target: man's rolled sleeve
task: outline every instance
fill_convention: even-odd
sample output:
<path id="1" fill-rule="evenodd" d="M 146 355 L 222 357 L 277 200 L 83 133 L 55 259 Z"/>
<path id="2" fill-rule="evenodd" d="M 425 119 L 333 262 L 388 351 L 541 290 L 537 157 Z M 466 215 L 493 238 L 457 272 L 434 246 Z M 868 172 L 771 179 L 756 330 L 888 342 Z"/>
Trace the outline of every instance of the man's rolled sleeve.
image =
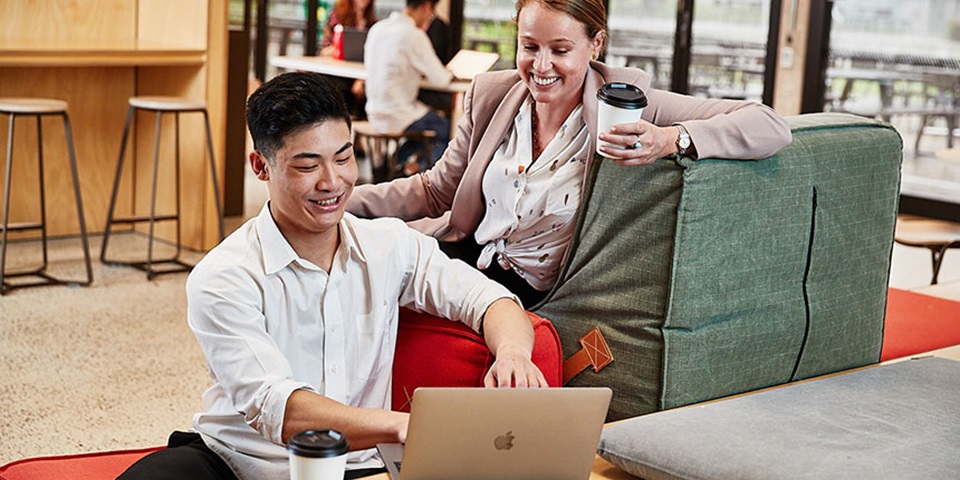
<path id="1" fill-rule="evenodd" d="M 282 436 L 286 407 L 289 397 L 296 391 L 301 389 L 313 391 L 307 384 L 290 380 L 282 380 L 273 384 L 264 397 L 259 414 L 247 419 L 248 423 L 273 443 L 283 445 Z"/>

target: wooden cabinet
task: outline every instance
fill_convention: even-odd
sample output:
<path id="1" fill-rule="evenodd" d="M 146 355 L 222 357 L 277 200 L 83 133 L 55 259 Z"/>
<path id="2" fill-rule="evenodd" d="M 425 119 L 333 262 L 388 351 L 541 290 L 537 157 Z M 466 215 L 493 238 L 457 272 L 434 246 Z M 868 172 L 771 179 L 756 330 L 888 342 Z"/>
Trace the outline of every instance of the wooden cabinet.
<path id="1" fill-rule="evenodd" d="M 209 110 L 219 182 L 223 183 L 228 28 L 226 0 L 0 0 L 0 96 L 48 97 L 66 100 L 69 104 L 88 231 L 103 232 L 129 98 L 135 95 L 174 95 L 206 100 Z M 185 246 L 208 249 L 218 242 L 216 213 L 207 163 L 202 117 L 197 114 L 181 115 L 181 167 L 182 236 Z M 69 235 L 78 233 L 74 210 L 58 207 L 73 203 L 62 125 L 44 120 L 44 155 L 47 166 L 48 220 L 50 235 Z M 134 144 L 126 151 L 136 168 L 126 168 L 118 204 L 118 214 L 148 212 L 155 120 L 152 112 L 138 115 Z M 18 119 L 16 126 L 11 222 L 39 219 L 36 168 L 28 168 L 36 154 L 36 128 Z M 173 213 L 173 117 L 163 120 L 161 175 L 159 211 Z M 175 231 L 172 224 L 161 227 L 159 235 L 172 239 Z M 0 119 L 4 149 L 10 122 Z"/>

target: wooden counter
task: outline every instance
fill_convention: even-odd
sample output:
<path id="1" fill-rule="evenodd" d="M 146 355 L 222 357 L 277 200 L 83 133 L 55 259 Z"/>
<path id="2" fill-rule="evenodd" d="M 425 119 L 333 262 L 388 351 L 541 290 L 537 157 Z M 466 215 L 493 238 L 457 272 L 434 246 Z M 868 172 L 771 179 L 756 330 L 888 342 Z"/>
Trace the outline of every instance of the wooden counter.
<path id="1" fill-rule="evenodd" d="M 225 140 L 227 37 L 227 0 L 196 1 L 192 0 L 37 0 L 29 2 L 0 2 L 0 97 L 20 96 L 57 98 L 68 102 L 73 132 L 88 232 L 100 233 L 104 227 L 129 97 L 136 95 L 174 95 L 206 100 L 210 115 L 214 149 L 222 183 Z M 216 216 L 208 172 L 201 115 L 181 115 L 181 143 L 182 235 L 185 245 L 199 249 L 211 248 L 217 241 Z M 61 121 L 43 122 L 48 203 L 47 220 L 50 235 L 70 235 L 78 233 L 75 210 L 60 206 L 72 204 Z M 132 161 L 137 167 L 126 169 L 117 213 L 146 212 L 149 206 L 149 183 L 153 150 L 154 114 L 140 113 L 126 165 Z M 20 119 L 15 126 L 14 184 L 11 188 L 11 222 L 38 220 L 37 173 L 32 160 L 36 155 L 36 126 Z M 158 213 L 173 211 L 173 119 L 164 118 L 161 155 L 171 161 L 162 163 Z M 161 236 L 173 239 L 173 223 L 158 229 Z M 5 133 L 10 123 L 2 117 L 0 127 Z M 6 132 L 0 142 L 6 148 Z"/>
<path id="2" fill-rule="evenodd" d="M 59 47 L 53 42 L 49 42 L 45 45 L 34 42 L 25 43 L 21 41 L 5 41 L 0 48 L 0 67 L 95 67 L 136 66 L 203 66 L 207 59 L 207 52 L 203 49 L 157 44 L 144 44 L 120 46 L 98 42 L 83 42 Z"/>

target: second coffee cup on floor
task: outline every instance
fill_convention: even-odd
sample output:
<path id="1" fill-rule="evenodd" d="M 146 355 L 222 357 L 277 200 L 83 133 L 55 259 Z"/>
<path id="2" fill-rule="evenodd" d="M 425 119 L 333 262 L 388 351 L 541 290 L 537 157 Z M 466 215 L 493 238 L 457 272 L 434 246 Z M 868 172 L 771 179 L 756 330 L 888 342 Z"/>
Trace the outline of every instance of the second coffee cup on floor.
<path id="1" fill-rule="evenodd" d="M 345 472 L 346 462 L 349 446 L 343 434 L 335 430 L 308 430 L 295 434 L 289 441 L 287 447 L 289 454 L 291 480 L 343 480 Z"/>
<path id="2" fill-rule="evenodd" d="M 605 84 L 598 90 L 597 97 L 599 101 L 598 114 L 597 134 L 609 132 L 611 126 L 619 124 L 635 122 L 639 120 L 643 110 L 647 105 L 646 95 L 636 85 L 615 82 Z M 600 150 L 601 145 L 607 145 L 617 148 L 624 148 L 618 145 L 612 145 L 597 138 L 597 153 L 610 157 Z"/>

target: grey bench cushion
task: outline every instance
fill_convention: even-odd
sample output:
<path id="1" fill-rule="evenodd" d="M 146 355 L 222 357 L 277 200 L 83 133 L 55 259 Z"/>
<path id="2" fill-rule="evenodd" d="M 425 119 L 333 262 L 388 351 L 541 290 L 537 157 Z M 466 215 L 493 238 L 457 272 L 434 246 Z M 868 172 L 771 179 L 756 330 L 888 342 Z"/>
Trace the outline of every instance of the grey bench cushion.
<path id="1" fill-rule="evenodd" d="M 886 291 L 898 199 L 902 145 L 899 135 L 887 124 L 844 114 L 810 114 L 790 118 L 794 142 L 778 155 L 757 162 L 710 159 L 680 162 L 664 159 L 644 167 L 624 167 L 608 161 L 600 162 L 592 176 L 571 257 L 556 289 L 536 312 L 554 322 L 567 357 L 580 349 L 579 337 L 598 324 L 616 359 L 600 373 L 584 372 L 569 382 L 573 386 L 611 386 L 614 391 L 609 417 L 610 421 L 867 364 L 879 360 Z"/>
<path id="2" fill-rule="evenodd" d="M 698 406 L 691 406 L 626 420 L 604 429 L 598 454 L 624 470 L 647 480 L 674 479 L 912 479 L 957 478 L 960 474 L 960 362 L 932 357 L 869 368 Z"/>

